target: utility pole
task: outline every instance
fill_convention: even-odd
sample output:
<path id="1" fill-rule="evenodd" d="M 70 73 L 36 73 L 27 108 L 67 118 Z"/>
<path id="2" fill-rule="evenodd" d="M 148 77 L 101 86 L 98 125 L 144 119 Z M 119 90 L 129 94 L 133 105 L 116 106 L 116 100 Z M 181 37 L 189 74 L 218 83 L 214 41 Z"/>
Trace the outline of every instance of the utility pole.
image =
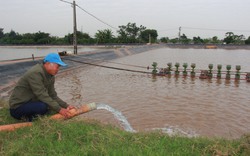
<path id="1" fill-rule="evenodd" d="M 73 0 L 73 16 L 74 14 L 73 19 L 73 31 L 74 29 L 73 39 L 74 53 L 76 56 L 77 54 L 77 32 L 76 17 L 76 7 L 75 0 Z"/>
<path id="2" fill-rule="evenodd" d="M 151 44 L 151 34 L 149 34 L 149 44 Z"/>
<path id="3" fill-rule="evenodd" d="M 180 43 L 181 31 L 181 27 L 179 27 L 179 35 L 178 33 L 179 39 L 179 43 Z"/>
<path id="4" fill-rule="evenodd" d="M 72 5 L 73 7 L 73 40 L 74 54 L 77 54 L 77 32 L 76 17 L 76 5 L 75 0 L 73 0 L 73 3 L 68 2 L 63 0 L 59 0 L 61 1 Z"/>

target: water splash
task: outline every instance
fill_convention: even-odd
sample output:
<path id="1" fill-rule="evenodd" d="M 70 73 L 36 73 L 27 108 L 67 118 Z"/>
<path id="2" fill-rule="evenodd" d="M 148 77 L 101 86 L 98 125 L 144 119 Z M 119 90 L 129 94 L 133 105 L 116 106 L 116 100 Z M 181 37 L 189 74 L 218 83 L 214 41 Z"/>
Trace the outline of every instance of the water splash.
<path id="1" fill-rule="evenodd" d="M 126 117 L 122 116 L 124 115 L 119 111 L 106 104 L 100 103 L 98 104 L 97 105 L 97 110 L 102 110 L 100 109 L 106 110 L 110 112 L 114 115 L 116 119 L 120 121 L 124 129 L 129 132 L 136 132 L 131 126 L 127 120 Z"/>
<path id="2" fill-rule="evenodd" d="M 164 128 L 155 128 L 152 130 L 159 130 L 163 132 L 163 133 L 167 133 L 170 136 L 182 136 L 190 138 L 198 137 L 199 135 L 195 132 L 192 130 L 185 130 L 185 131 L 178 127 L 172 126 L 167 126 Z"/>
<path id="3" fill-rule="evenodd" d="M 106 110 L 112 113 L 115 117 L 115 118 L 121 122 L 123 128 L 127 131 L 132 132 L 136 132 L 131 126 L 129 122 L 127 120 L 125 116 L 119 111 L 106 104 L 100 103 L 96 105 L 98 111 L 99 110 Z M 163 133 L 167 133 L 170 136 L 174 136 L 179 135 L 177 136 L 182 136 L 191 137 L 189 138 L 200 136 L 194 132 L 195 131 L 189 130 L 185 131 L 180 128 L 172 126 L 167 126 L 164 128 L 153 128 L 153 130 L 159 130 L 163 132 Z"/>

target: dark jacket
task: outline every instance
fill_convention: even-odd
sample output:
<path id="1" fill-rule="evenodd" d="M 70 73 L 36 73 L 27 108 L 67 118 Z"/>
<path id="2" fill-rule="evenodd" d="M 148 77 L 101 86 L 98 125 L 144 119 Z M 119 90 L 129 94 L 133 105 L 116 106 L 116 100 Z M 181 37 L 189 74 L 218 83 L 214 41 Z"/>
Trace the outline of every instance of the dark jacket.
<path id="1" fill-rule="evenodd" d="M 53 76 L 47 73 L 43 65 L 42 64 L 38 64 L 34 66 L 29 70 L 21 77 L 13 91 L 13 92 L 9 100 L 9 104 L 11 109 L 12 109 L 16 108 L 24 103 L 31 101 L 41 101 L 47 104 L 48 104 L 49 108 L 58 112 L 60 111 L 61 107 L 65 108 L 69 105 L 58 97 L 54 87 L 55 80 L 55 76 Z"/>

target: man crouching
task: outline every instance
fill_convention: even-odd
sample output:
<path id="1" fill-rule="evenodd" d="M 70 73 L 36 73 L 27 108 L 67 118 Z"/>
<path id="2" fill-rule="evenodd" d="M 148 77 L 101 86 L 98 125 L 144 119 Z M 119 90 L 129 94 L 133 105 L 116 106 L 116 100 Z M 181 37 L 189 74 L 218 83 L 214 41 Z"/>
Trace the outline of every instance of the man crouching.
<path id="1" fill-rule="evenodd" d="M 20 120 L 20 119 L 24 118 L 29 121 L 33 121 L 31 120 L 39 115 L 43 115 L 47 113 L 49 109 L 53 110 L 59 113 L 65 117 L 65 118 L 69 118 L 71 115 L 69 110 L 76 108 L 73 106 L 69 105 L 58 97 L 54 87 L 55 79 L 55 75 L 58 73 L 60 66 L 68 66 L 61 59 L 57 53 L 51 53 L 44 57 L 43 64 L 37 64 L 27 71 L 20 79 L 14 89 L 12 94 L 9 99 L 10 111 L 11 116 L 15 118 Z"/>

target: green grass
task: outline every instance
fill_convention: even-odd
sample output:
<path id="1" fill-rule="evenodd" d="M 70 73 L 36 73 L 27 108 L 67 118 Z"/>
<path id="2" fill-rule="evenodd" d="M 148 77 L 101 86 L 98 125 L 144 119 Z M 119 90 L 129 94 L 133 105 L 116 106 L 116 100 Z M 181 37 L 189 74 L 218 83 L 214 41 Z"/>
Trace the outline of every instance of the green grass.
<path id="1" fill-rule="evenodd" d="M 37 155 L 68 155 L 73 156 L 78 155 L 85 156 L 124 156 L 164 156 L 168 155 L 179 156 L 222 155 L 239 155 L 246 156 L 250 155 L 250 135 L 243 136 L 241 139 L 229 140 L 214 138 L 206 138 L 200 137 L 194 138 L 190 138 L 178 136 L 171 137 L 160 132 L 142 133 L 129 133 L 109 125 L 104 125 L 96 121 L 84 119 L 78 120 L 75 118 L 65 121 L 58 121 L 50 120 L 47 116 L 36 120 L 31 127 L 20 128 L 12 132 L 0 132 L 0 155 L 2 156 L 9 155 L 16 156 L 28 155 L 32 156 Z M 0 125 L 12 123 L 16 123 L 17 121 L 11 118 L 7 108 L 0 109 Z"/>

